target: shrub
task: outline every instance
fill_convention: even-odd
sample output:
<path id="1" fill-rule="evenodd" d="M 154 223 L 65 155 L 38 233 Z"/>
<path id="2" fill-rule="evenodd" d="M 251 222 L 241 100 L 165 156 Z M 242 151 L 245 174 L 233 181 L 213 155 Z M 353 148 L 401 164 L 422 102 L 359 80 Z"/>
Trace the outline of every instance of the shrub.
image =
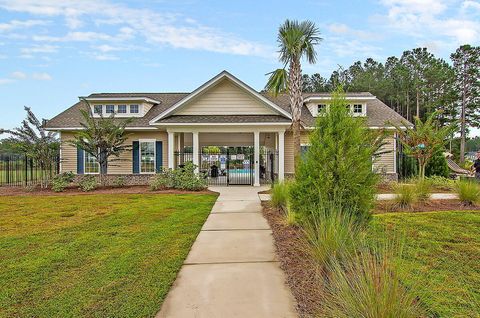
<path id="1" fill-rule="evenodd" d="M 150 183 L 150 188 L 152 191 L 163 190 L 169 188 L 173 188 L 173 181 L 171 176 L 171 172 L 170 170 L 166 170 L 156 174 L 151 180 Z"/>
<path id="2" fill-rule="evenodd" d="M 336 258 L 328 264 L 329 278 L 325 285 L 325 296 L 322 317 L 342 318 L 353 317 L 385 317 L 408 318 L 426 317 L 426 312 L 418 299 L 418 294 L 413 286 L 405 287 L 402 283 L 395 263 L 401 254 L 398 249 L 386 246 L 386 248 L 358 248 L 348 261 L 342 261 Z"/>
<path id="3" fill-rule="evenodd" d="M 273 207 L 280 208 L 286 208 L 288 203 L 289 197 L 289 188 L 290 184 L 287 180 L 283 182 L 277 182 L 273 185 L 272 189 L 271 198 L 271 203 Z"/>
<path id="4" fill-rule="evenodd" d="M 124 187 L 126 184 L 126 178 L 123 176 L 117 176 L 113 181 L 113 186 L 117 188 Z"/>
<path id="5" fill-rule="evenodd" d="M 199 191 L 205 189 L 207 186 L 207 180 L 203 174 L 195 174 L 195 165 L 191 162 L 186 162 L 183 168 L 179 168 L 174 170 L 167 170 L 162 172 L 158 174 L 151 180 L 150 185 L 151 190 L 157 190 L 171 188 L 193 191 Z"/>
<path id="6" fill-rule="evenodd" d="M 430 158 L 426 166 L 425 175 L 430 177 L 431 176 L 436 176 L 445 177 L 445 178 L 449 176 L 450 172 L 447 161 L 443 153 L 443 151 L 438 151 Z"/>
<path id="7" fill-rule="evenodd" d="M 87 192 L 94 190 L 97 186 L 97 180 L 95 176 L 91 175 L 83 175 L 78 182 L 79 187 L 82 191 Z"/>
<path id="8" fill-rule="evenodd" d="M 52 180 L 51 185 L 53 191 L 56 192 L 63 192 L 68 185 L 73 182 L 74 176 L 75 175 L 71 172 L 65 172 L 55 176 Z"/>
<path id="9" fill-rule="evenodd" d="M 369 220 L 371 216 L 370 211 L 375 202 L 376 186 L 380 178 L 372 169 L 372 159 L 383 144 L 383 134 L 380 130 L 367 129 L 365 118 L 353 117 L 346 108 L 348 104 L 344 96 L 339 90 L 333 94 L 329 108 L 324 115 L 317 117 L 315 130 L 310 134 L 310 146 L 296 168 L 296 179 L 291 189 L 291 203 L 295 212 L 308 215 L 314 209 L 315 205 L 319 205 L 324 201 L 332 201 L 341 202 L 348 212 L 355 214 L 360 222 Z"/>
<path id="10" fill-rule="evenodd" d="M 330 202 L 323 206 L 319 206 L 306 218 L 302 220 L 303 229 L 308 253 L 320 268 L 324 268 L 335 260 L 345 260 L 353 251 L 356 240 L 360 231 L 360 228 L 352 212 L 344 210 L 341 204 Z"/>
<path id="11" fill-rule="evenodd" d="M 478 202 L 479 202 L 480 198 L 480 190 L 479 185 L 475 182 L 466 180 L 462 180 L 457 183 L 456 189 L 459 199 L 464 205 L 469 206 L 473 205 Z"/>
<path id="12" fill-rule="evenodd" d="M 425 180 L 417 179 L 414 185 L 414 188 L 415 194 L 418 200 L 424 202 L 428 200 L 430 196 L 432 187 L 430 182 L 428 180 L 424 179 Z"/>
<path id="13" fill-rule="evenodd" d="M 298 223 L 298 217 L 296 213 L 291 209 L 289 204 L 287 204 L 287 206 L 285 209 L 285 223 L 288 225 L 297 225 Z"/>
<path id="14" fill-rule="evenodd" d="M 398 184 L 395 188 L 395 204 L 401 208 L 411 208 L 412 204 L 416 202 L 418 198 L 415 192 L 415 186 L 410 184 Z"/>
<path id="15" fill-rule="evenodd" d="M 438 189 L 447 190 L 454 190 L 456 187 L 456 181 L 452 179 L 439 176 L 432 176 L 425 179 L 430 182 L 431 186 Z"/>

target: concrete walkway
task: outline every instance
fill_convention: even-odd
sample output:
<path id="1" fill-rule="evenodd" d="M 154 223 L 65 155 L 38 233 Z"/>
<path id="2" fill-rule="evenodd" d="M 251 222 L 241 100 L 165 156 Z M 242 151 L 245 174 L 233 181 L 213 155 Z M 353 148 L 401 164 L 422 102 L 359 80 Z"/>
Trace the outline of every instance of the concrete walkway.
<path id="1" fill-rule="evenodd" d="M 221 193 L 195 242 L 181 270 L 160 311 L 156 317 L 183 318 L 193 317 L 197 318 L 244 317 L 254 318 L 267 317 L 297 317 L 294 306 L 294 298 L 285 283 L 285 276 L 279 265 L 276 254 L 271 229 L 261 213 L 262 206 L 257 192 L 267 188 L 241 187 L 217 187 L 210 190 Z"/>

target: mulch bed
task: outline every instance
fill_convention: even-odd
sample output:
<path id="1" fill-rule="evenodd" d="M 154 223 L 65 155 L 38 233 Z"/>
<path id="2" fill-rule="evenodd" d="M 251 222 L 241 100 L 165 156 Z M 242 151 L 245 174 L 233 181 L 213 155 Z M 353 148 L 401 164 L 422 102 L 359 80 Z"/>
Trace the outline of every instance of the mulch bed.
<path id="1" fill-rule="evenodd" d="M 80 195 L 103 194 L 181 194 L 194 193 L 199 194 L 214 193 L 208 190 L 200 191 L 187 191 L 171 189 L 167 190 L 152 191 L 148 186 L 136 186 L 114 187 L 99 187 L 93 191 L 85 192 L 74 186 L 66 188 L 64 192 L 55 192 L 49 189 L 36 188 L 32 189 L 20 187 L 0 187 L 0 196 L 6 195 L 11 196 L 23 196 L 28 195 L 45 196 L 60 195 L 58 196 L 73 195 Z"/>
<path id="2" fill-rule="evenodd" d="M 456 200 L 429 200 L 425 202 L 421 202 L 413 204 L 411 208 L 400 208 L 392 201 L 377 201 L 375 208 L 373 212 L 375 214 L 391 213 L 404 212 L 424 212 L 441 211 L 464 210 L 480 210 L 480 206 L 476 205 L 471 206 L 467 206 L 463 205 L 460 201 L 455 199 Z"/>
<path id="3" fill-rule="evenodd" d="M 263 202 L 263 214 L 268 221 L 272 229 L 277 252 L 282 270 L 286 273 L 287 278 L 287 282 L 296 300 L 297 311 L 301 317 L 311 317 L 320 307 L 321 301 L 319 280 L 314 267 L 309 260 L 310 258 L 303 247 L 304 243 L 302 239 L 303 235 L 300 228 L 296 226 L 289 226 L 284 222 L 283 211 L 270 207 L 267 202 Z"/>

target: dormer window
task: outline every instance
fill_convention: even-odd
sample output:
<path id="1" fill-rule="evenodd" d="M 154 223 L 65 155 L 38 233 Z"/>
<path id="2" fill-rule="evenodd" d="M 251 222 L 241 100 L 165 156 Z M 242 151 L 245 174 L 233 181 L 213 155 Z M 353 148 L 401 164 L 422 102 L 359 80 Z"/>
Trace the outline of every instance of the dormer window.
<path id="1" fill-rule="evenodd" d="M 135 104 L 131 104 L 133 105 L 130 105 L 130 113 L 135 114 L 139 113 L 139 105 Z"/>
<path id="2" fill-rule="evenodd" d="M 356 114 L 362 114 L 363 112 L 363 105 L 361 104 L 354 104 L 353 107 L 353 113 Z"/>
<path id="3" fill-rule="evenodd" d="M 107 114 L 111 114 L 115 112 L 115 106 L 113 105 L 106 105 L 106 112 Z"/>
<path id="4" fill-rule="evenodd" d="M 117 108 L 117 112 L 120 114 L 125 114 L 127 111 L 127 106 L 125 105 L 118 105 Z"/>
<path id="5" fill-rule="evenodd" d="M 94 105 L 94 114 L 96 114 L 101 115 L 102 113 L 102 105 Z"/>
<path id="6" fill-rule="evenodd" d="M 317 113 L 320 114 L 326 110 L 326 104 L 318 104 L 317 107 Z"/>

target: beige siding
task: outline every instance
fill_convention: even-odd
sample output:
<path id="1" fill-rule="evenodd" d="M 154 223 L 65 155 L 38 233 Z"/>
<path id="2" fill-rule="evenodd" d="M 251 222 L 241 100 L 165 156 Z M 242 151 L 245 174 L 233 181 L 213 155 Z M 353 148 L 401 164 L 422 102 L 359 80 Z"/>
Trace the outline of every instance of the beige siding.
<path id="1" fill-rule="evenodd" d="M 285 173 L 288 174 L 292 174 L 295 172 L 294 165 L 294 156 L 293 139 L 293 135 L 291 131 L 285 133 Z M 301 137 L 301 144 L 308 144 L 309 142 L 309 134 L 307 131 L 303 131 Z"/>
<path id="2" fill-rule="evenodd" d="M 190 102 L 174 114 L 181 115 L 267 115 L 278 114 L 266 105 L 262 103 L 246 92 L 228 80 L 223 80 L 215 86 L 211 88 L 200 96 Z"/>
<path id="3" fill-rule="evenodd" d="M 385 139 L 385 144 L 380 151 L 382 152 L 387 151 L 387 152 L 382 154 L 377 158 L 375 160 L 373 165 L 375 170 L 379 173 L 395 173 L 395 151 L 394 153 L 395 147 L 395 140 L 393 136 Z"/>
<path id="4" fill-rule="evenodd" d="M 62 165 L 62 172 L 73 171 L 75 174 L 77 170 L 77 153 L 76 149 L 68 144 L 68 140 L 71 139 L 74 133 L 68 132 L 62 132 L 61 136 L 62 144 L 61 149 Z M 131 132 L 131 134 L 127 141 L 127 144 L 131 145 L 133 141 L 137 141 L 141 139 L 153 139 L 163 142 L 162 149 L 162 155 L 163 167 L 167 167 L 168 155 L 167 156 L 168 146 L 167 132 L 153 131 L 151 132 Z M 120 157 L 121 161 L 110 162 L 108 169 L 108 174 L 132 174 L 132 151 L 124 151 Z"/>

